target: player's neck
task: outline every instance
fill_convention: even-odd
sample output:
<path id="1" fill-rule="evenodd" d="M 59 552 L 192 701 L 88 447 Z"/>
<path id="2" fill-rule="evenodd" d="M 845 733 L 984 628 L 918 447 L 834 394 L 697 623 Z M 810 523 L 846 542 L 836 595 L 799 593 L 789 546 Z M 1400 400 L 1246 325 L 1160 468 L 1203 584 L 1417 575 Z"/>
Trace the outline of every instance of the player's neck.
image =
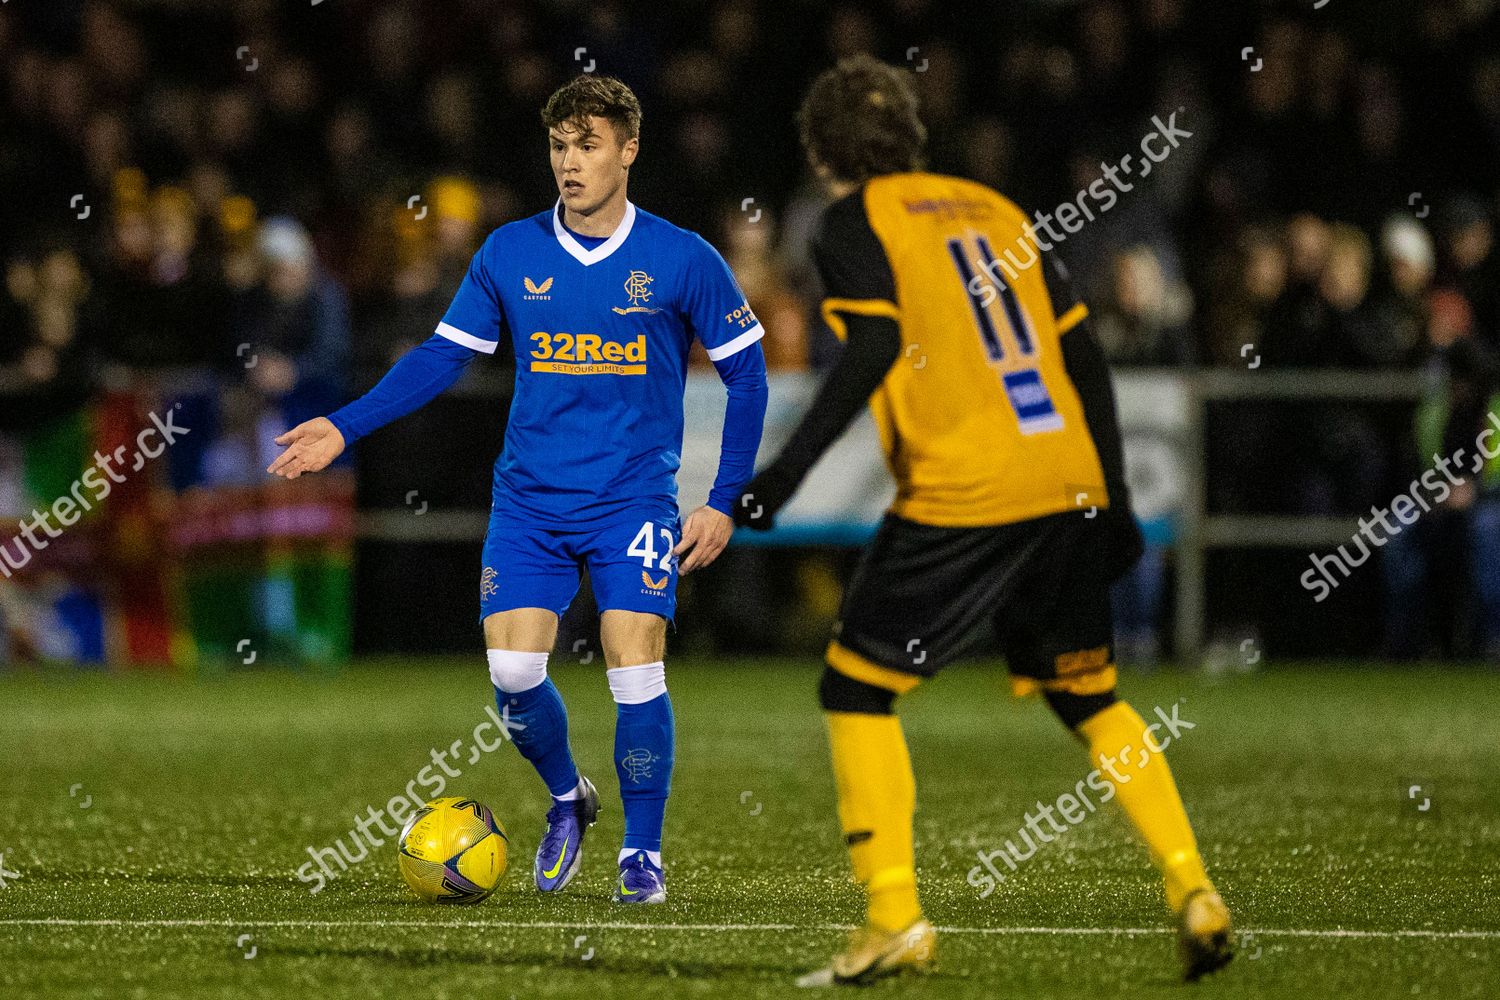
<path id="1" fill-rule="evenodd" d="M 594 237 L 608 237 L 618 229 L 626 213 L 627 199 L 624 185 L 606 202 L 587 215 L 573 211 L 565 206 L 563 222 L 567 228 L 580 235 Z"/>

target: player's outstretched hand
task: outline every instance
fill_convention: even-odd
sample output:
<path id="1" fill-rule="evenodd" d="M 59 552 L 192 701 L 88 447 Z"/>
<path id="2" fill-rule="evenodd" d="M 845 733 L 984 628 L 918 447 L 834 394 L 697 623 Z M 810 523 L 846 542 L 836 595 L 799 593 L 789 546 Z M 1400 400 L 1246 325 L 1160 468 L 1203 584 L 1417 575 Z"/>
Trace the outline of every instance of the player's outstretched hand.
<path id="1" fill-rule="evenodd" d="M 690 514 L 684 525 L 680 542 L 673 551 L 679 562 L 679 573 L 685 574 L 710 565 L 724 549 L 732 535 L 734 524 L 730 517 L 711 507 L 704 506 Z"/>
<path id="2" fill-rule="evenodd" d="M 322 416 L 300 424 L 276 438 L 275 443 L 286 448 L 266 469 L 269 473 L 293 480 L 305 472 L 316 472 L 325 468 L 345 450 L 345 442 L 343 436 L 332 422 Z"/>

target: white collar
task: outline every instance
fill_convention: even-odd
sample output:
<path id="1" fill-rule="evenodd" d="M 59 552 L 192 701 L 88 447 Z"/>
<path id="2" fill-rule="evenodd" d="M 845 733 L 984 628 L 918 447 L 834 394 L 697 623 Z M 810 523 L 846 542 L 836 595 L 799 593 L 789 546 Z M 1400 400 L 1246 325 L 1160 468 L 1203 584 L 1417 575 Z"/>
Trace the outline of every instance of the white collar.
<path id="1" fill-rule="evenodd" d="M 608 257 L 622 244 L 631 232 L 636 216 L 635 206 L 627 200 L 625 213 L 620 223 L 608 239 L 592 249 L 588 249 L 579 243 L 562 222 L 561 198 L 553 210 L 554 232 L 563 249 L 585 266 L 591 265 Z"/>

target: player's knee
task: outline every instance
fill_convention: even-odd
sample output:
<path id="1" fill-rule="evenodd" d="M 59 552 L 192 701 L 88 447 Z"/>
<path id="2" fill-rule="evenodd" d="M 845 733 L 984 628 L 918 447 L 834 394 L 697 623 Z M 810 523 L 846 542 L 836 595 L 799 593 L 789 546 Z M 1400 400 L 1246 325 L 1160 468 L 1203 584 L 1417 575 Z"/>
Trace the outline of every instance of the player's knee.
<path id="1" fill-rule="evenodd" d="M 1080 695 L 1064 691 L 1045 691 L 1044 696 L 1047 703 L 1069 729 L 1075 730 L 1090 718 L 1114 704 L 1117 700 L 1114 688 L 1099 694 Z"/>
<path id="2" fill-rule="evenodd" d="M 499 649 L 488 649 L 487 657 L 492 684 L 503 693 L 518 693 L 531 690 L 546 681 L 549 654 Z"/>
<path id="3" fill-rule="evenodd" d="M 826 665 L 819 684 L 819 699 L 821 707 L 827 711 L 873 714 L 892 714 L 896 692 L 854 679 Z"/>
<path id="4" fill-rule="evenodd" d="M 613 699 L 617 704 L 632 705 L 641 704 L 654 700 L 667 692 L 664 662 L 658 661 L 637 665 L 609 668 L 606 673 Z"/>

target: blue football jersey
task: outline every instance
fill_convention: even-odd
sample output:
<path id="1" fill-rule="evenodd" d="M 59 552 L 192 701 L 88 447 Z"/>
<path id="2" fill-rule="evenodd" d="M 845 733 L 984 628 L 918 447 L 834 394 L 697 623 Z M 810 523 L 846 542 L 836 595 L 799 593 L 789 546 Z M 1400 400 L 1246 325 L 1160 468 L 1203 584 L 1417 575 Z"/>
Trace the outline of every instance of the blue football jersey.
<path id="1" fill-rule="evenodd" d="M 436 333 L 474 350 L 493 354 L 503 337 L 512 340 L 517 378 L 504 445 L 494 471 L 494 511 L 498 515 L 559 528 L 594 526 L 628 507 L 650 507 L 676 515 L 676 482 L 683 436 L 683 397 L 689 349 L 694 337 L 702 341 L 711 360 L 719 361 L 754 345 L 764 334 L 724 260 L 704 239 L 629 204 L 617 231 L 597 246 L 586 248 L 563 224 L 560 203 L 551 210 L 498 228 L 480 248 Z"/>

